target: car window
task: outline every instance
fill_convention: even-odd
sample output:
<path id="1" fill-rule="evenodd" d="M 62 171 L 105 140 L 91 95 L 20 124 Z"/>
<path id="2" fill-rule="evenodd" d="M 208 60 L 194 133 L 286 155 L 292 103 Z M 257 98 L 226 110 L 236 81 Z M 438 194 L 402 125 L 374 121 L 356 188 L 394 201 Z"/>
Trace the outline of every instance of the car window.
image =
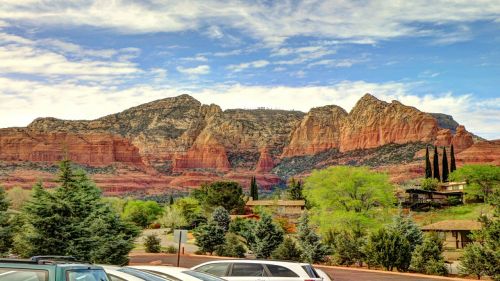
<path id="1" fill-rule="evenodd" d="M 109 281 L 106 274 L 103 270 L 90 270 L 87 269 L 83 270 L 72 270 L 67 272 L 67 281 Z"/>
<path id="2" fill-rule="evenodd" d="M 184 274 L 192 276 L 203 281 L 222 281 L 224 280 L 220 278 L 212 275 L 201 272 L 198 272 L 191 270 L 187 271 L 183 271 Z"/>
<path id="3" fill-rule="evenodd" d="M 45 270 L 26 269 L 6 268 L 0 268 L 0 281 L 48 281 L 48 272 Z"/>
<path id="4" fill-rule="evenodd" d="M 111 274 L 108 274 L 108 277 L 109 275 L 111 281 L 128 281 L 126 280 Z"/>
<path id="5" fill-rule="evenodd" d="M 231 276 L 263 276 L 264 272 L 264 268 L 261 264 L 253 263 L 234 263 L 231 272 Z"/>
<path id="6" fill-rule="evenodd" d="M 211 264 L 207 264 L 197 268 L 196 271 L 204 272 L 210 274 L 221 277 L 227 275 L 227 271 L 229 264 L 230 263 L 213 263 Z"/>
<path id="7" fill-rule="evenodd" d="M 271 277 L 300 277 L 296 273 L 289 269 L 285 267 L 276 265 L 268 264 L 266 264 L 266 266 L 271 274 Z"/>
<path id="8" fill-rule="evenodd" d="M 136 269 L 130 268 L 119 268 L 118 271 L 126 273 L 136 277 L 142 279 L 146 281 L 160 281 L 171 280 L 164 277 L 162 277 L 152 273 Z"/>
<path id="9" fill-rule="evenodd" d="M 320 276 L 318 274 L 311 265 L 305 265 L 301 267 L 307 272 L 307 273 L 309 277 L 314 278 L 320 278 Z"/>

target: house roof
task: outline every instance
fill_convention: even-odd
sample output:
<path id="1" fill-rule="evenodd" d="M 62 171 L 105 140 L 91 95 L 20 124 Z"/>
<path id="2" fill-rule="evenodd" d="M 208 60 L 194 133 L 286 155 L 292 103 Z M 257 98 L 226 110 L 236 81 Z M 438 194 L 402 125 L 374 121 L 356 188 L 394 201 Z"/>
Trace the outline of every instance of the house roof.
<path id="1" fill-rule="evenodd" d="M 248 206 L 305 206 L 305 200 L 250 200 L 245 204 Z"/>
<path id="2" fill-rule="evenodd" d="M 447 221 L 442 221 L 431 224 L 424 226 L 421 228 L 422 230 L 433 231 L 446 231 L 467 230 L 477 230 L 481 229 L 482 226 L 480 222 L 476 221 L 468 220 L 445 220 Z"/>

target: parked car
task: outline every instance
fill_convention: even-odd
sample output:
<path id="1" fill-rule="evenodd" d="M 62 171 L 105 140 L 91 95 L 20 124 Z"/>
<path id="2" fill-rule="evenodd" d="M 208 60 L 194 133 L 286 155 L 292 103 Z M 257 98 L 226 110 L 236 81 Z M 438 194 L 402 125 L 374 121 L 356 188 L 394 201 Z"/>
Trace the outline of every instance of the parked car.
<path id="1" fill-rule="evenodd" d="M 167 278 L 150 272 L 146 272 L 141 270 L 127 267 L 109 266 L 103 266 L 106 272 L 110 277 L 111 281 L 178 281 L 177 279 Z"/>
<path id="2" fill-rule="evenodd" d="M 159 275 L 173 280 L 192 281 L 223 281 L 225 280 L 210 274 L 192 270 L 187 268 L 167 266 L 128 266 L 131 268 L 138 269 L 147 272 Z"/>
<path id="3" fill-rule="evenodd" d="M 310 264 L 302 263 L 264 260 L 220 260 L 203 263 L 192 268 L 194 270 L 218 276 L 230 281 L 321 281 L 322 279 L 316 271 Z"/>
<path id="4" fill-rule="evenodd" d="M 84 263 L 78 262 L 73 257 L 53 256 L 36 256 L 29 259 L 0 259 L 0 281 L 110 281 L 106 273 L 102 267 Z"/>
<path id="5" fill-rule="evenodd" d="M 326 272 L 320 269 L 316 268 L 315 269 L 318 274 L 322 279 L 324 281 L 333 281 L 334 279 Z"/>
<path id="6" fill-rule="evenodd" d="M 123 272 L 119 270 L 121 267 L 113 266 L 103 266 L 104 269 L 108 276 L 110 280 L 111 281 L 144 281 L 147 279 L 140 278 L 130 274 Z"/>

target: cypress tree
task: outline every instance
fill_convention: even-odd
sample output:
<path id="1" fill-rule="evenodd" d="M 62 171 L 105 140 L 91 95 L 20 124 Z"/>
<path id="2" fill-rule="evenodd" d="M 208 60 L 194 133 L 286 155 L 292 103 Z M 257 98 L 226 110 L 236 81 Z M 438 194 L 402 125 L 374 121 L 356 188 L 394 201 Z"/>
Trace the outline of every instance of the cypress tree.
<path id="1" fill-rule="evenodd" d="M 454 147 L 452 143 L 451 147 L 450 156 L 450 172 L 452 172 L 456 170 L 456 165 L 454 151 Z"/>
<path id="2" fill-rule="evenodd" d="M 427 145 L 426 148 L 425 165 L 425 178 L 432 178 L 432 172 L 430 160 L 429 155 L 429 150 Z"/>
<path id="3" fill-rule="evenodd" d="M 253 200 L 258 200 L 258 187 L 256 182 L 256 178 L 254 177 L 252 177 L 251 181 L 250 192 L 250 196 L 251 196 Z"/>
<path id="4" fill-rule="evenodd" d="M 442 169 L 442 176 L 443 182 L 448 182 L 448 173 L 449 175 L 448 163 L 446 151 L 445 147 L 443 148 Z"/>
<path id="5" fill-rule="evenodd" d="M 434 170 L 433 177 L 435 178 L 439 181 L 441 181 L 440 176 L 439 168 L 439 164 L 437 146 L 434 147 L 433 165 L 433 172 Z"/>
<path id="6" fill-rule="evenodd" d="M 174 200 L 172 194 L 170 194 L 169 199 L 169 205 L 173 205 L 174 204 Z"/>

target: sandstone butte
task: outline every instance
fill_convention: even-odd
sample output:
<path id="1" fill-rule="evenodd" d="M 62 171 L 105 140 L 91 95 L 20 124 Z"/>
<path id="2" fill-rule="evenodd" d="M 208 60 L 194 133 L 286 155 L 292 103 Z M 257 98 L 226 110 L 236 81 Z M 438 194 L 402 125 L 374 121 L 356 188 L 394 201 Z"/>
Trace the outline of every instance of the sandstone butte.
<path id="1" fill-rule="evenodd" d="M 265 188 L 278 184 L 287 176 L 302 175 L 329 163 L 350 164 L 364 164 L 366 159 L 392 144 L 415 146 L 428 144 L 446 147 L 454 144 L 458 164 L 471 163 L 487 163 L 499 165 L 500 141 L 483 141 L 468 132 L 448 115 L 423 112 L 394 100 L 388 104 L 367 93 L 357 103 L 349 113 L 334 104 L 311 109 L 307 114 L 297 111 L 259 109 L 255 110 L 232 109 L 223 111 L 217 104 L 205 105 L 188 95 L 158 100 L 94 120 L 86 121 L 61 120 L 53 118 L 38 118 L 25 128 L 10 128 L 0 129 L 0 183 L 6 187 L 19 186 L 28 188 L 40 178 L 49 186 L 54 185 L 54 165 L 65 157 L 82 166 L 105 192 L 110 194 L 139 191 L 149 193 L 159 193 L 172 188 L 181 190 L 197 187 L 202 183 L 218 180 L 236 180 L 247 186 L 251 177 L 255 175 L 259 184 Z M 422 149 L 418 147 L 419 151 L 401 163 L 392 162 L 371 164 L 375 169 L 389 171 L 394 181 L 402 181 L 401 174 L 406 170 L 411 177 L 418 177 L 423 168 L 421 159 Z"/>

